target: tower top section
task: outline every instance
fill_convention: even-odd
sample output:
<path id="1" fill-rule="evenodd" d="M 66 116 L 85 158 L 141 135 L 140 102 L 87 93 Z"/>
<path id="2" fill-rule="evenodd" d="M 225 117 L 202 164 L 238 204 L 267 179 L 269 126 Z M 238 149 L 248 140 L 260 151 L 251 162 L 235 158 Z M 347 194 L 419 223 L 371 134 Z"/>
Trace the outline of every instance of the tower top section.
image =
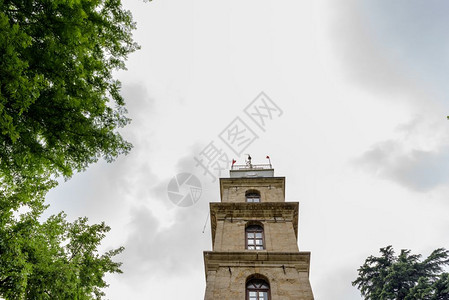
<path id="1" fill-rule="evenodd" d="M 274 170 L 272 166 L 271 161 L 269 156 L 266 157 L 270 163 L 266 164 L 253 164 L 251 156 L 248 153 L 248 157 L 246 161 L 246 164 L 242 165 L 235 165 L 236 160 L 233 160 L 230 172 L 230 178 L 235 178 L 256 177 L 274 177 Z"/>

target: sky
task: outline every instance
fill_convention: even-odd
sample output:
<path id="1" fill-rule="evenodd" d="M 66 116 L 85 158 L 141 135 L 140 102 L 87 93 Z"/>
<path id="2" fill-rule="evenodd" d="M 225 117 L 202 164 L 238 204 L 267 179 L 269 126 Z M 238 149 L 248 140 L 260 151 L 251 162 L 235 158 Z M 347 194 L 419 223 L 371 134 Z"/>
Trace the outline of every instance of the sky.
<path id="1" fill-rule="evenodd" d="M 108 275 L 109 288 L 105 290 L 108 299 L 176 299 L 195 300 L 204 298 L 205 282 L 203 251 L 211 251 L 211 236 L 208 203 L 220 201 L 217 177 L 229 177 L 227 170 L 231 159 L 243 164 L 246 154 L 251 154 L 254 163 L 266 163 L 269 155 L 277 176 L 286 176 L 286 201 L 298 201 L 300 206 L 299 233 L 299 250 L 311 251 L 310 281 L 316 300 L 355 300 L 363 298 L 351 283 L 357 276 L 357 269 L 369 255 L 377 255 L 379 248 L 391 245 L 397 250 L 408 249 L 425 256 L 438 247 L 447 247 L 449 172 L 449 103 L 448 99 L 449 39 L 447 35 L 449 2 L 441 0 L 366 0 L 265 1 L 155 0 L 151 2 L 123 0 L 124 7 L 132 12 L 137 25 L 134 37 L 142 49 L 128 57 L 127 71 L 117 72 L 132 123 L 120 132 L 135 146 L 130 154 L 119 158 L 111 164 L 100 162 L 60 185 L 48 194 L 49 215 L 64 210 L 71 220 L 86 215 L 92 223 L 104 221 L 112 228 L 102 246 L 102 251 L 124 245 L 127 250 L 116 259 L 123 262 L 123 274 Z M 201 187 L 192 202 L 181 205 L 172 197 L 176 180 L 192 174 Z M 244 138 L 229 135 L 237 128 L 246 130 Z M 265 108 L 262 118 L 253 115 L 255 106 Z M 209 160 L 214 152 L 215 161 Z"/>

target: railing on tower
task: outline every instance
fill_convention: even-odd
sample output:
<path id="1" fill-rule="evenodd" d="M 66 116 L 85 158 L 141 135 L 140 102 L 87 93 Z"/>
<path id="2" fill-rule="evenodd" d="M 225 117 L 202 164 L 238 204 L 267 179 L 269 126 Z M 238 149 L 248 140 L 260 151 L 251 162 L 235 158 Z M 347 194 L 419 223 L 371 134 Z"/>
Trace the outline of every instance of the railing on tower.
<path id="1" fill-rule="evenodd" d="M 233 158 L 230 173 L 230 178 L 245 177 L 274 177 L 274 171 L 272 166 L 271 161 L 269 156 L 265 157 L 268 159 L 269 164 L 252 164 L 252 160 L 249 154 L 247 160 L 245 160 L 246 164 L 236 165 L 235 162 L 236 162 Z"/>
<path id="2" fill-rule="evenodd" d="M 231 166 L 231 170 L 257 170 L 268 169 L 272 169 L 272 165 L 270 164 L 254 164 L 236 165 L 235 164 Z"/>

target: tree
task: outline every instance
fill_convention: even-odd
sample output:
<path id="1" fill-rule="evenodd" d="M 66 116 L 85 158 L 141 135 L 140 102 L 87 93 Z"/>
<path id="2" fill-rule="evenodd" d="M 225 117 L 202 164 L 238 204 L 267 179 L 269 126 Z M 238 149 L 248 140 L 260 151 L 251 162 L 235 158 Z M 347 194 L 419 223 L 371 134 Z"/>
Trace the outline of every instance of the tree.
<path id="1" fill-rule="evenodd" d="M 121 264 L 112 261 L 112 257 L 122 251 L 122 247 L 99 255 L 97 248 L 109 229 L 104 223 L 91 225 L 87 225 L 87 218 L 80 218 L 72 223 L 66 221 L 66 216 L 62 213 L 51 217 L 41 224 L 37 219 L 40 213 L 35 210 L 28 213 L 23 214 L 18 218 L 9 220 L 10 226 L 0 232 L 0 295 L 8 299 L 100 299 L 104 294 L 101 289 L 107 285 L 103 278 L 105 273 L 121 272 L 119 268 Z"/>
<path id="2" fill-rule="evenodd" d="M 392 246 L 388 246 L 380 249 L 381 257 L 369 256 L 364 263 L 358 270 L 358 278 L 351 283 L 360 290 L 365 299 L 372 300 L 440 300 L 449 299 L 449 274 L 443 272 L 443 267 L 449 264 L 449 251 L 441 248 L 435 250 L 425 259 L 421 261 L 421 255 L 411 254 L 411 250 L 401 250 L 400 256 L 395 256 Z"/>
<path id="3" fill-rule="evenodd" d="M 128 123 L 124 100 L 120 94 L 120 82 L 113 78 L 113 71 L 125 68 L 124 62 L 129 54 L 138 49 L 138 45 L 133 42 L 131 32 L 135 27 L 130 12 L 122 8 L 120 0 L 0 0 L 0 298 L 13 299 L 101 299 L 101 288 L 107 285 L 103 280 L 104 273 L 120 271 L 120 263 L 112 262 L 112 257 L 121 252 L 123 247 L 99 255 L 98 246 L 109 228 L 104 224 L 89 225 L 85 217 L 71 223 L 67 221 L 63 213 L 40 222 L 40 218 L 45 208 L 45 194 L 56 185 L 58 177 L 70 178 L 74 172 L 81 171 L 102 157 L 111 162 L 119 155 L 130 151 L 132 145 L 124 140 L 117 130 Z"/>
<path id="4" fill-rule="evenodd" d="M 0 0 L 0 100 L 0 187 L 14 202 L 16 206 L 27 199 L 26 195 L 34 192 L 36 188 L 49 190 L 56 183 L 51 179 L 61 175 L 68 179 L 74 172 L 83 170 L 101 156 L 110 161 L 122 153 L 127 153 L 131 147 L 116 130 L 129 122 L 123 100 L 119 92 L 121 83 L 112 77 L 113 70 L 125 68 L 124 61 L 128 55 L 139 47 L 133 42 L 131 32 L 135 27 L 130 12 L 122 9 L 120 0 Z"/>

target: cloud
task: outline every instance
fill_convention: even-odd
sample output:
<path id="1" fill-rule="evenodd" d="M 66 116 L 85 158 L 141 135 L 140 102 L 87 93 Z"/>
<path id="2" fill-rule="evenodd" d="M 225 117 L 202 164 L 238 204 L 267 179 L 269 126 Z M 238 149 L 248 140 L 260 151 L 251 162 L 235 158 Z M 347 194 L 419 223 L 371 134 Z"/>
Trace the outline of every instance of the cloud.
<path id="1" fill-rule="evenodd" d="M 361 299 L 360 294 L 356 287 L 352 286 L 351 282 L 356 279 L 357 274 L 356 273 L 357 266 L 353 266 L 353 263 L 349 264 L 346 260 L 344 266 L 339 263 L 334 263 L 338 265 L 338 266 L 331 269 L 326 273 L 316 286 L 312 286 L 316 299 L 336 299 L 353 300 L 357 300 Z M 331 284 L 332 288 L 328 288 Z"/>
<path id="2" fill-rule="evenodd" d="M 152 146 L 150 130 L 152 123 L 148 121 L 153 113 L 152 109 L 154 101 L 142 84 L 124 84 L 121 94 L 124 96 L 132 123 L 121 130 L 123 137 L 133 143 L 134 147 L 128 155 L 119 157 L 111 164 L 101 160 L 97 163 L 92 165 L 84 172 L 74 175 L 68 182 L 61 182 L 59 186 L 51 191 L 47 196 L 47 200 L 51 205 L 46 214 L 54 214 L 65 209 L 69 214 L 69 218 L 75 218 L 79 216 L 87 216 L 93 222 L 104 221 L 114 229 L 114 225 L 127 213 L 129 203 L 144 201 L 154 193 L 153 189 L 158 181 L 158 177 L 152 168 L 149 153 L 156 146 Z"/>
<path id="3" fill-rule="evenodd" d="M 427 151 L 411 148 L 408 149 L 404 147 L 404 143 L 398 140 L 387 140 L 374 145 L 359 158 L 355 162 L 357 165 L 370 172 L 384 178 L 390 179 L 403 186 L 416 191 L 425 192 L 443 184 L 449 183 L 449 146 L 444 146 L 431 151 Z"/>
<path id="4" fill-rule="evenodd" d="M 421 192 L 426 192 L 438 187 L 449 183 L 449 133 L 447 120 L 441 117 L 439 112 L 435 112 L 431 113 L 427 113 L 416 116 L 406 123 L 398 125 L 394 133 L 394 137 L 375 143 L 366 151 L 353 161 L 354 165 L 372 174 L 385 179 L 391 180 L 411 190 Z"/>
<path id="5" fill-rule="evenodd" d="M 350 4 L 342 5 L 334 3 L 334 17 L 331 23 L 330 36 L 335 50 L 334 54 L 343 62 L 348 75 L 355 80 L 367 87 L 379 88 L 380 86 L 383 90 L 394 91 L 406 84 L 406 81 L 397 69 L 397 65 L 389 59 L 382 47 L 374 40 L 371 32 L 362 13 L 362 8 L 358 1 L 350 0 Z"/>
<path id="6" fill-rule="evenodd" d="M 175 165 L 174 171 L 179 173 L 186 172 L 192 173 L 200 179 L 203 188 L 201 197 L 197 203 L 188 207 L 178 207 L 169 200 L 167 192 L 167 185 L 171 178 L 158 178 L 157 182 L 148 189 L 148 193 L 141 202 L 134 202 L 135 206 L 130 211 L 130 222 L 125 226 L 126 234 L 125 251 L 119 259 L 123 262 L 124 279 L 131 285 L 135 283 L 135 279 L 143 277 L 147 279 L 168 276 L 172 278 L 186 276 L 203 265 L 202 251 L 210 248 L 210 228 L 208 216 L 209 200 L 217 198 L 218 188 L 211 188 L 210 178 L 202 176 L 201 169 L 196 168 L 193 156 L 198 152 L 199 146 L 196 144 L 186 151 L 190 153 L 179 159 Z M 160 215 L 161 207 L 165 207 L 164 217 Z M 203 232 L 205 221 L 207 230 Z M 138 186 L 145 185 L 141 182 Z M 137 198 L 134 194 L 131 198 Z"/>
<path id="7" fill-rule="evenodd" d="M 403 45 L 397 45 L 404 40 L 400 35 L 401 31 L 397 29 L 396 36 L 385 36 L 388 31 L 379 29 L 384 22 L 390 22 L 393 29 L 402 25 L 405 31 L 401 33 L 408 34 L 414 30 L 399 23 L 393 14 L 379 4 L 384 9 L 376 13 L 371 10 L 369 5 L 355 0 L 349 0 L 343 5 L 334 1 L 328 2 L 332 10 L 332 19 L 329 23 L 328 35 L 332 49 L 332 54 L 337 60 L 340 67 L 339 72 L 348 78 L 354 83 L 371 93 L 383 96 L 378 100 L 395 101 L 404 101 L 422 106 L 437 100 L 435 94 L 434 87 L 430 88 L 429 84 L 436 80 L 422 80 L 433 76 L 432 72 L 437 70 L 421 68 L 417 70 L 416 58 L 411 57 L 414 51 Z M 413 14 L 413 10 L 408 5 L 401 7 L 402 14 Z M 427 55 L 420 61 L 420 65 L 428 65 L 432 59 Z M 388 43 L 396 40 L 400 42 Z M 414 47 L 419 48 L 420 44 Z"/>
<path id="8" fill-rule="evenodd" d="M 148 278 L 155 276 L 184 276 L 192 270 L 197 268 L 202 265 L 202 251 L 210 247 L 209 235 L 202 233 L 202 226 L 207 215 L 205 211 L 199 207 L 181 208 L 176 211 L 176 221 L 169 227 L 163 228 L 151 209 L 141 206 L 133 209 L 132 214 L 131 221 L 128 226 L 129 235 L 125 244 L 124 260 L 123 270 L 126 274 L 126 278 L 132 281 L 137 277 L 144 276 Z"/>
<path id="9" fill-rule="evenodd" d="M 430 55 L 427 43 L 421 44 L 416 42 L 429 39 L 435 42 L 442 33 L 436 24 L 448 22 L 439 13 L 436 20 L 429 23 L 425 17 L 438 10 L 438 4 L 433 0 L 426 9 L 419 1 L 411 1 L 410 5 L 403 6 L 384 1 L 375 1 L 364 3 L 354 0 L 348 0 L 344 6 L 328 0 L 329 5 L 334 8 L 332 12 L 332 20 L 329 24 L 329 35 L 334 54 L 340 65 L 340 71 L 356 85 L 377 96 L 378 101 L 403 102 L 408 104 L 403 107 L 405 114 L 421 114 L 398 127 L 392 136 L 379 140 L 352 162 L 364 170 L 382 178 L 390 180 L 414 191 L 425 192 L 447 183 L 449 179 L 448 171 L 449 146 L 447 125 L 444 110 L 448 102 L 438 95 L 444 94 L 447 85 L 430 85 L 436 80 L 429 80 L 439 76 L 439 68 L 433 68 L 436 60 L 448 61 L 442 57 L 443 50 Z"/>
<path id="10" fill-rule="evenodd" d="M 125 83 L 122 88 L 121 94 L 125 100 L 127 110 L 133 121 L 132 124 L 134 124 L 136 128 L 142 128 L 143 125 L 147 124 L 148 118 L 153 112 L 154 105 L 155 99 L 151 97 L 147 89 L 143 84 L 135 83 Z"/>

